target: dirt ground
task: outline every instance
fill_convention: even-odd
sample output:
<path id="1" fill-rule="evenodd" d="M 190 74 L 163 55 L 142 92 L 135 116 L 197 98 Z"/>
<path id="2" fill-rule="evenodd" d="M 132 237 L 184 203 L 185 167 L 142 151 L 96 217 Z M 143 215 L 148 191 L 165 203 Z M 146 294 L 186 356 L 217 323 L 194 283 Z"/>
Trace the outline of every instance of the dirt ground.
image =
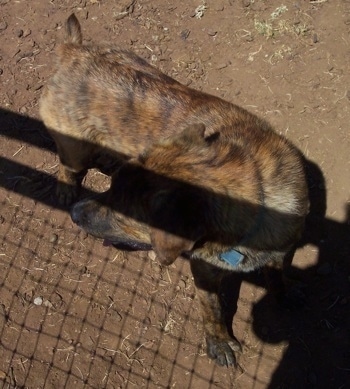
<path id="1" fill-rule="evenodd" d="M 123 0 L 119 1 L 95 0 L 0 0 L 0 324 L 0 388 L 7 388 L 228 388 L 243 389 L 350 388 L 350 270 L 349 261 L 350 137 L 349 133 L 350 93 L 350 0 L 177 0 Z M 294 272 L 304 286 L 307 299 L 305 308 L 295 311 L 279 310 L 268 294 L 261 274 L 244 275 L 237 310 L 233 323 L 234 333 L 244 346 L 238 358 L 239 368 L 220 368 L 206 358 L 198 306 L 188 264 L 180 259 L 168 269 L 160 268 L 151 253 L 123 253 L 82 232 L 72 222 L 66 209 L 58 207 L 54 194 L 58 161 L 52 141 L 39 121 L 38 102 L 42 89 L 52 72 L 55 45 L 62 39 L 62 24 L 73 10 L 80 20 L 86 41 L 109 42 L 134 51 L 180 82 L 236 103 L 268 120 L 299 147 L 313 164 L 309 172 L 313 213 L 302 243 L 293 263 Z M 99 191 L 108 184 L 108 178 L 92 170 L 86 181 L 86 187 Z"/>

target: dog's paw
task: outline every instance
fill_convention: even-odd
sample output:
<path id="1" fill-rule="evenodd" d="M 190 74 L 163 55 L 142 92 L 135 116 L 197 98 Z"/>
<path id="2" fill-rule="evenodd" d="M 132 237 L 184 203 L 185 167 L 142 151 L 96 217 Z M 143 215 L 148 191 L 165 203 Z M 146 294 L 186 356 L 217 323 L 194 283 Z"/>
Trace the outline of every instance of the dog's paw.
<path id="1" fill-rule="evenodd" d="M 240 343 L 236 339 L 230 338 L 227 340 L 223 340 L 212 337 L 207 337 L 207 351 L 208 357 L 214 360 L 218 365 L 223 366 L 237 366 L 235 352 L 241 352 L 242 350 Z"/>
<path id="2" fill-rule="evenodd" d="M 77 199 L 78 195 L 78 190 L 76 186 L 69 185 L 67 184 L 62 182 L 58 182 L 57 184 L 56 191 L 56 195 L 58 203 L 63 206 L 69 206 Z"/>

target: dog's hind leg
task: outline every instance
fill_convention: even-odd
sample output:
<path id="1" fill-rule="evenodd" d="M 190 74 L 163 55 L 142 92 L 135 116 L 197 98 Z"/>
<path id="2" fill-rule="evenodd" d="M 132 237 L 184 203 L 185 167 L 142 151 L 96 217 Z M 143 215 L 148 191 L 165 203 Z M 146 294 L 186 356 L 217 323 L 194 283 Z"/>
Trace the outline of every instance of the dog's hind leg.
<path id="1" fill-rule="evenodd" d="M 274 296 L 277 302 L 281 307 L 291 309 L 302 307 L 305 303 L 304 284 L 292 277 L 291 270 L 291 265 L 296 249 L 297 248 L 293 247 L 285 253 L 282 253 L 265 266 L 264 273 L 269 292 Z"/>

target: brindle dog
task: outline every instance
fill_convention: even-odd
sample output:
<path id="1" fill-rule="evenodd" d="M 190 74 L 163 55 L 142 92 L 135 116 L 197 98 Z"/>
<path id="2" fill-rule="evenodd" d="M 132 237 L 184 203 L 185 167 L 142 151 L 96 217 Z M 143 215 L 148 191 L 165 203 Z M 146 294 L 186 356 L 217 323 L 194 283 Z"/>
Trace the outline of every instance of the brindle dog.
<path id="1" fill-rule="evenodd" d="M 95 198 L 83 200 L 74 206 L 71 213 L 73 220 L 88 232 L 117 244 L 125 244 L 142 249 L 154 249 L 161 263 L 167 266 L 181 256 L 189 259 L 202 308 L 208 355 L 220 365 L 233 365 L 240 345 L 226 325 L 225 318 L 218 292 L 223 278 L 232 271 L 242 272 L 269 266 L 280 268 L 291 261 L 308 211 L 308 195 L 301 153 L 287 140 L 273 131 L 269 124 L 243 109 L 219 98 L 186 87 L 165 75 L 134 54 L 109 47 L 83 46 L 80 25 L 73 14 L 66 23 L 66 43 L 59 46 L 57 71 L 48 84 L 40 103 L 41 115 L 56 143 L 60 159 L 58 194 L 60 201 L 67 204 L 73 200 L 79 182 L 78 176 L 91 166 L 106 168 L 104 156 L 118 163 L 129 160 L 113 175 L 111 189 Z M 280 276 L 271 280 L 278 297 L 283 298 L 285 290 Z"/>

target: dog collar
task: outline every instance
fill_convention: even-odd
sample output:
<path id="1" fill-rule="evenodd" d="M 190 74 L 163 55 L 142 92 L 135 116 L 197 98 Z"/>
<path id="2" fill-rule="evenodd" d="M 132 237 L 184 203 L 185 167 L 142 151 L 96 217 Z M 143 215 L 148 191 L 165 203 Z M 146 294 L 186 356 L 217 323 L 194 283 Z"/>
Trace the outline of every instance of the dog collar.
<path id="1" fill-rule="evenodd" d="M 220 254 L 219 258 L 228 264 L 233 267 L 237 267 L 241 262 L 244 258 L 244 255 L 239 252 L 235 250 L 231 250 Z"/>

